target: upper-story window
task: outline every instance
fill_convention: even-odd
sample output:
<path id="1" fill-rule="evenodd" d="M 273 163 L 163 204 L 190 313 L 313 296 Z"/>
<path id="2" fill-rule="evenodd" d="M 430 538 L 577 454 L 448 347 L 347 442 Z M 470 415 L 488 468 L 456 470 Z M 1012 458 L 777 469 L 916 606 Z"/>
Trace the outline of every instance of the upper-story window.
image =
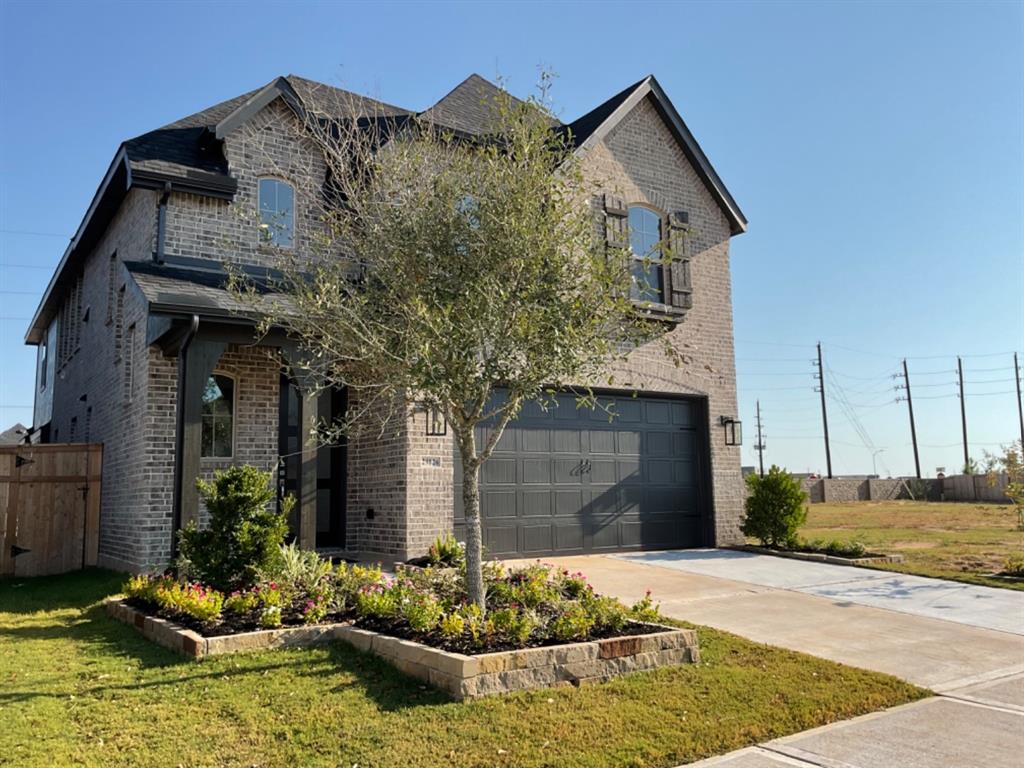
<path id="1" fill-rule="evenodd" d="M 260 234 L 261 242 L 281 247 L 292 248 L 294 243 L 294 212 L 295 194 L 292 186 L 278 179 L 265 178 L 259 180 L 259 190 Z"/>
<path id="2" fill-rule="evenodd" d="M 664 284 L 660 250 L 659 245 L 662 239 L 662 220 L 660 215 L 651 209 L 640 206 L 629 206 L 629 224 L 630 244 L 633 260 L 632 264 L 631 297 L 637 300 L 664 303 Z"/>
<path id="3" fill-rule="evenodd" d="M 231 458 L 233 454 L 233 438 L 234 380 L 227 376 L 217 374 L 210 376 L 202 396 L 201 437 L 201 458 Z"/>

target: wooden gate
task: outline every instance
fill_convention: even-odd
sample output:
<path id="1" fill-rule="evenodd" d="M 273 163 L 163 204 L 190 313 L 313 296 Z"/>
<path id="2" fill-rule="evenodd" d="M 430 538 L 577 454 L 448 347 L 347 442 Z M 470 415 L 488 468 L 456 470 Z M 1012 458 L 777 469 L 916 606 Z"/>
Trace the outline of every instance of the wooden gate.
<path id="1" fill-rule="evenodd" d="M 44 444 L 36 445 L 0 446 L 0 576 L 34 576 L 61 573 L 97 564 L 102 458 L 102 444 Z"/>

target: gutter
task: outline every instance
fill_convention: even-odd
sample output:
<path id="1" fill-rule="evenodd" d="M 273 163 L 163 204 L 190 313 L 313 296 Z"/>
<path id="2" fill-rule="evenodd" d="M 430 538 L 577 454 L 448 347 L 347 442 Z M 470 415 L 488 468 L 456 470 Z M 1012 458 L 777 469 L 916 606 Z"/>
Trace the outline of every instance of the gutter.
<path id="1" fill-rule="evenodd" d="M 174 483 L 172 523 L 171 557 L 175 557 L 177 553 L 177 532 L 181 529 L 182 509 L 183 483 L 182 451 L 184 436 L 184 426 L 185 416 L 183 387 L 187 371 L 188 350 L 197 333 L 199 325 L 199 314 L 192 313 L 189 327 L 178 353 L 177 414 L 176 413 Z"/>
<path id="2" fill-rule="evenodd" d="M 172 186 L 169 180 L 164 183 L 163 193 L 159 199 L 158 208 L 157 239 L 157 247 L 154 256 L 154 261 L 158 264 L 163 264 L 164 262 L 166 231 L 166 218 L 168 201 L 170 196 Z"/>

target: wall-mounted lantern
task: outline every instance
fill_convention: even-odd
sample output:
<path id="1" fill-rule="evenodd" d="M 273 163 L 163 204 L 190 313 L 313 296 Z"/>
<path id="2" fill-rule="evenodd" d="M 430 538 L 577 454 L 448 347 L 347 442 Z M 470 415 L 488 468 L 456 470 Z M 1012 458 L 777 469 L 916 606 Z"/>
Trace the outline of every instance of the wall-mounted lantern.
<path id="1" fill-rule="evenodd" d="M 435 406 L 427 406 L 426 412 L 427 418 L 426 432 L 427 436 L 445 436 L 447 433 L 447 422 L 440 408 Z"/>
<path id="2" fill-rule="evenodd" d="M 742 423 L 733 417 L 727 416 L 720 416 L 720 423 L 723 427 L 725 432 L 725 444 L 728 446 L 738 446 L 742 445 Z"/>

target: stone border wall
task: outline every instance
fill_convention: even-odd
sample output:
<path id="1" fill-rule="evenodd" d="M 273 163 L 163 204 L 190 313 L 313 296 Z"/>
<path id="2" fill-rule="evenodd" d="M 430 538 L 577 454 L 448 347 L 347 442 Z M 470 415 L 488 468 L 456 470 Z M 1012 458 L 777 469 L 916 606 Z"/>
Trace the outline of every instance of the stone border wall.
<path id="1" fill-rule="evenodd" d="M 175 623 L 148 615 L 119 600 L 106 603 L 107 613 L 113 618 L 134 627 L 150 640 L 194 659 L 228 653 L 286 647 L 303 647 L 341 640 L 360 650 L 381 657 L 405 674 L 427 682 L 460 700 L 518 690 L 599 682 L 632 672 L 700 661 L 696 630 L 659 626 L 660 631 L 648 634 L 471 656 L 445 651 L 418 643 L 343 624 L 282 628 L 206 638 Z"/>
<path id="2" fill-rule="evenodd" d="M 839 565 L 858 566 L 870 566 L 880 564 L 897 564 L 905 561 L 902 554 L 890 554 L 868 555 L 856 558 L 843 557 L 819 552 L 806 552 L 779 550 L 752 545 L 729 547 L 731 549 L 792 559 L 820 562 Z"/>

